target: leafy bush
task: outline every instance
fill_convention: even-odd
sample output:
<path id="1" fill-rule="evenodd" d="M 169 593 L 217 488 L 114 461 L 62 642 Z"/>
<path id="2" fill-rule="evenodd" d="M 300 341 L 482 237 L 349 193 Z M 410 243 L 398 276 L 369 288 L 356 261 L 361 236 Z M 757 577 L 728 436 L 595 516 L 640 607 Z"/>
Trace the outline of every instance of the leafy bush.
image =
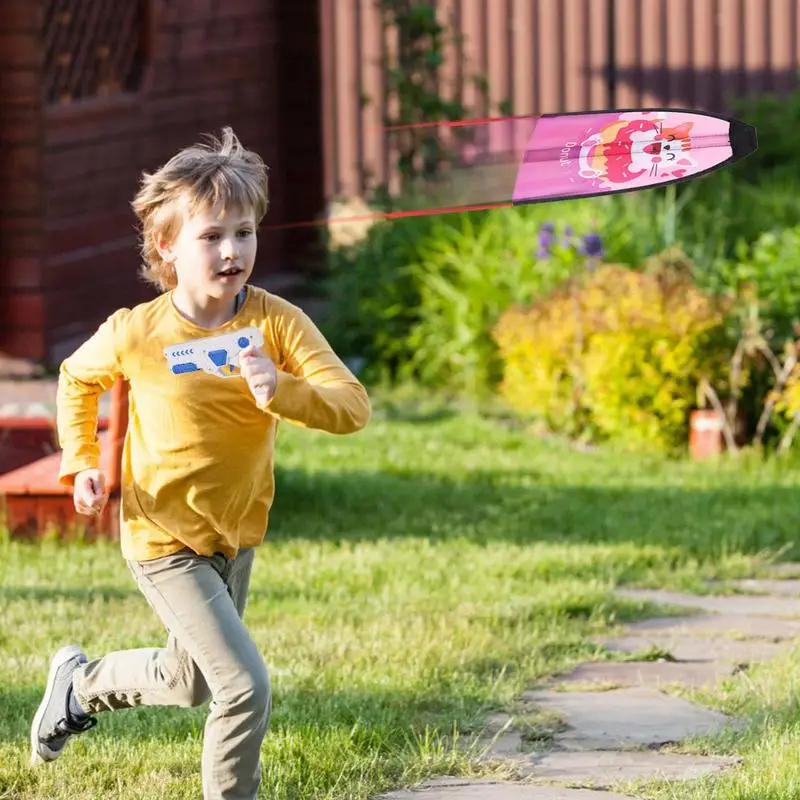
<path id="1" fill-rule="evenodd" d="M 554 224 L 546 222 L 553 209 L 547 204 L 478 212 L 408 217 L 373 225 L 361 242 L 329 251 L 327 287 L 330 314 L 322 327 L 337 351 L 345 357 L 362 357 L 368 365 L 365 377 L 373 381 L 415 380 L 432 387 L 482 393 L 499 376 L 491 330 L 500 314 L 513 302 L 525 302 L 555 286 L 572 272 L 577 249 L 549 239 L 543 254 L 540 233 L 553 227 L 551 237 L 557 238 Z M 595 208 L 585 202 L 561 206 L 559 217 L 581 232 L 589 229 Z M 562 234 L 569 235 L 570 225 L 563 224 Z"/>
<path id="2" fill-rule="evenodd" d="M 733 115 L 756 127 L 759 145 L 755 152 L 736 164 L 676 186 L 676 198 L 684 207 L 677 229 L 677 240 L 697 264 L 701 273 L 715 270 L 717 260 L 734 258 L 738 248 L 751 245 L 763 234 L 800 224 L 800 205 L 796 201 L 799 187 L 797 147 L 794 134 L 800 121 L 800 91 L 782 95 L 756 94 L 725 99 Z"/>
<path id="3" fill-rule="evenodd" d="M 678 198 L 684 205 L 676 229 L 675 241 L 683 247 L 697 265 L 699 274 L 714 274 L 721 260 L 734 258 L 742 246 L 750 246 L 765 233 L 800 224 L 800 206 L 797 202 L 797 194 L 800 187 L 796 174 L 776 172 L 765 176 L 759 184 L 750 184 L 738 177 L 735 166 L 678 187 Z"/>
<path id="4" fill-rule="evenodd" d="M 700 278 L 709 290 L 734 296 L 754 294 L 760 304 L 759 313 L 765 325 L 767 336 L 779 346 L 783 340 L 793 338 L 795 329 L 800 321 L 800 226 L 762 234 L 752 246 L 740 245 L 734 258 L 721 260 L 714 272 Z"/>
<path id="5" fill-rule="evenodd" d="M 326 291 L 330 300 L 326 332 L 344 356 L 361 358 L 369 365 L 364 377 L 372 381 L 417 380 L 431 386 L 481 392 L 498 378 L 500 361 L 490 330 L 507 305 L 532 301 L 561 281 L 574 268 L 570 253 L 554 251 L 546 262 L 537 255 L 537 233 L 549 219 L 584 232 L 595 230 L 602 234 L 607 261 L 637 269 L 649 257 L 672 245 L 679 245 L 695 264 L 695 282 L 701 290 L 727 297 L 738 295 L 743 283 L 756 281 L 777 334 L 784 335 L 792 324 L 800 296 L 794 266 L 798 257 L 800 218 L 795 161 L 781 167 L 785 148 L 772 154 L 762 134 L 758 153 L 741 163 L 687 183 L 628 194 L 489 211 L 413 217 L 375 224 L 362 242 L 329 253 Z M 381 202 L 394 211 L 425 206 L 427 198 L 385 197 Z M 757 184 L 749 181 L 745 165 L 763 156 L 768 167 Z M 755 124 L 769 133 L 762 118 L 743 112 L 742 118 Z M 766 102 L 760 116 L 768 116 L 770 105 Z"/>
<path id="6" fill-rule="evenodd" d="M 540 221 L 548 209 L 532 207 L 527 209 L 500 209 L 476 225 L 466 216 L 458 227 L 442 225 L 435 236 L 422 243 L 410 271 L 420 292 L 419 316 L 409 333 L 410 358 L 403 375 L 431 386 L 444 386 L 473 395 L 480 395 L 491 389 L 500 377 L 500 364 L 491 332 L 499 317 L 511 304 L 528 302 L 557 285 L 573 273 L 579 258 L 580 241 L 566 225 L 560 236 L 553 223 Z"/>
<path id="7" fill-rule="evenodd" d="M 772 177 L 769 173 L 782 172 L 793 168 L 796 172 L 797 145 L 795 132 L 800 124 L 800 91 L 794 91 L 780 95 L 756 93 L 737 98 L 732 98 L 728 104 L 733 114 L 756 128 L 758 137 L 758 149 L 754 154 L 733 167 L 738 178 L 756 183 Z"/>
<path id="8" fill-rule="evenodd" d="M 698 381 L 702 375 L 720 375 L 725 362 L 726 309 L 693 286 L 689 275 L 670 269 L 644 273 L 610 264 L 595 272 L 571 281 L 530 306 L 509 308 L 493 331 L 505 366 L 500 392 L 513 409 L 543 418 L 551 428 L 574 434 L 586 434 L 670 450 L 685 442 L 687 414 L 695 402 Z"/>
<path id="9" fill-rule="evenodd" d="M 788 376 L 785 385 L 775 398 L 775 410 L 780 416 L 781 421 L 785 421 L 781 431 L 782 435 L 778 445 L 778 451 L 784 451 L 791 447 L 800 429 L 800 364 L 795 363 Z M 795 343 L 796 355 L 800 355 L 800 343 Z"/>
<path id="10" fill-rule="evenodd" d="M 373 225 L 362 240 L 350 246 L 329 249 L 327 256 L 327 274 L 325 285 L 328 302 L 328 313 L 322 324 L 323 331 L 342 357 L 359 357 L 367 364 L 367 377 L 377 381 L 394 375 L 399 365 L 408 360 L 408 333 L 417 317 L 420 300 L 419 291 L 407 266 L 415 261 L 418 244 L 430 236 L 434 217 L 411 217 L 397 222 L 379 222 Z"/>

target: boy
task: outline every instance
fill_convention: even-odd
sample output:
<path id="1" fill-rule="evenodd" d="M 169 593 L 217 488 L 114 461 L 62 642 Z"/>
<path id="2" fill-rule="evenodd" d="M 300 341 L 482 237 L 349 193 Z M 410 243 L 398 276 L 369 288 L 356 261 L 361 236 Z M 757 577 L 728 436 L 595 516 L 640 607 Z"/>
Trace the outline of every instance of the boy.
<path id="1" fill-rule="evenodd" d="M 62 449 L 60 480 L 73 488 L 75 509 L 84 514 L 100 513 L 107 500 L 96 438 L 97 398 L 120 377 L 129 381 L 129 423 L 122 460 L 121 549 L 136 583 L 169 632 L 166 647 L 115 652 L 90 661 L 76 644 L 61 648 L 52 660 L 44 696 L 31 725 L 32 764 L 58 759 L 70 737 L 93 728 L 98 712 L 148 705 L 196 706 L 211 698 L 203 745 L 202 774 L 204 800 L 254 800 L 262 777 L 259 756 L 271 713 L 270 681 L 264 661 L 242 621 L 255 549 L 264 539 L 273 493 L 273 448 L 278 420 L 339 435 L 364 428 L 371 414 L 369 396 L 305 314 L 287 301 L 247 284 L 256 257 L 256 229 L 268 210 L 268 171 L 259 156 L 244 149 L 228 127 L 221 140 L 184 149 L 151 176 L 146 174 L 132 206 L 142 226 L 143 275 L 163 292 L 155 300 L 115 312 L 61 365 L 57 398 L 58 433 Z M 230 358 L 241 349 L 238 369 Z"/>

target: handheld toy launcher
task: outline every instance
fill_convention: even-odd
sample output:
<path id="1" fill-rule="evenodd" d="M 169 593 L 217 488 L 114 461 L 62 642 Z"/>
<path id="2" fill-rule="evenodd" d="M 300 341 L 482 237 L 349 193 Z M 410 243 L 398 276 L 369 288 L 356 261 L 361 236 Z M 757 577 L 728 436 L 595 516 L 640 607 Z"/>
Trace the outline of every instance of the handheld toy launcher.
<path id="1" fill-rule="evenodd" d="M 189 341 L 169 346 L 163 350 L 171 371 L 175 375 L 182 375 L 201 371 L 219 378 L 230 378 L 241 377 L 240 353 L 250 346 L 262 347 L 265 342 L 261 330 L 250 327 L 214 336 Z M 266 389 L 261 389 L 257 394 L 263 394 Z"/>

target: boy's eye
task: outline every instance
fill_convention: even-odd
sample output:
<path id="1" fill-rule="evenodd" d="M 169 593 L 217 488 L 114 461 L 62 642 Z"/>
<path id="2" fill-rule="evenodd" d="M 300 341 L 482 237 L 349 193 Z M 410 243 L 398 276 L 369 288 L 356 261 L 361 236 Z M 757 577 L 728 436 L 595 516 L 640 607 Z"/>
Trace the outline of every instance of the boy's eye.
<path id="1" fill-rule="evenodd" d="M 214 241 L 219 238 L 219 235 L 215 233 L 210 233 L 203 235 L 202 238 L 209 241 Z"/>
<path id="2" fill-rule="evenodd" d="M 248 229 L 243 230 L 239 231 L 239 236 L 244 237 L 246 237 L 252 235 L 252 231 Z"/>

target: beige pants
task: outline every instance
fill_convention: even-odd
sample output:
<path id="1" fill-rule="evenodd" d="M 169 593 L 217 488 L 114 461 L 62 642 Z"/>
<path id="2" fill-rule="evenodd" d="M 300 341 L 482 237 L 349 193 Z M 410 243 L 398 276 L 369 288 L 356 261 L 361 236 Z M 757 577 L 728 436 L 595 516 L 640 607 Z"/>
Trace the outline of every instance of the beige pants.
<path id="1" fill-rule="evenodd" d="M 261 777 L 260 748 L 268 727 L 271 711 L 271 693 L 269 676 L 261 654 L 242 621 L 255 551 L 243 549 L 233 561 L 220 554 L 205 558 L 188 550 L 146 562 L 128 562 L 141 591 L 170 634 L 165 648 L 146 648 L 115 652 L 91 661 L 74 674 L 74 690 L 81 705 L 91 713 L 142 706 L 197 706 L 212 698 L 205 728 L 202 762 L 203 800 L 256 800 Z"/>

